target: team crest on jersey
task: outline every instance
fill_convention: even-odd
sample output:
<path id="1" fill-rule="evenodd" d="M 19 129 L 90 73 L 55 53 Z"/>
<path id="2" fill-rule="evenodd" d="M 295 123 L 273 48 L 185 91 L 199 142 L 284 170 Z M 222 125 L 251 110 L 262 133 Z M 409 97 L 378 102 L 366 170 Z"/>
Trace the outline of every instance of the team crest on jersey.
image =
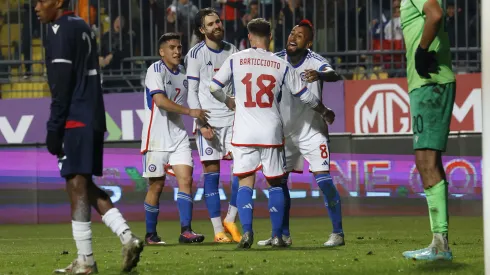
<path id="1" fill-rule="evenodd" d="M 213 153 L 213 149 L 209 147 L 208 148 L 207 147 L 205 151 L 207 155 L 211 155 Z"/>
<path id="2" fill-rule="evenodd" d="M 187 80 L 183 80 L 183 85 L 187 90 L 188 86 L 188 81 Z"/>
<path id="3" fill-rule="evenodd" d="M 148 170 L 151 172 L 155 172 L 156 170 L 156 165 L 152 164 L 151 163 L 148 167 Z"/>
<path id="4" fill-rule="evenodd" d="M 302 81 L 306 81 L 305 72 L 302 72 L 300 75 Z"/>

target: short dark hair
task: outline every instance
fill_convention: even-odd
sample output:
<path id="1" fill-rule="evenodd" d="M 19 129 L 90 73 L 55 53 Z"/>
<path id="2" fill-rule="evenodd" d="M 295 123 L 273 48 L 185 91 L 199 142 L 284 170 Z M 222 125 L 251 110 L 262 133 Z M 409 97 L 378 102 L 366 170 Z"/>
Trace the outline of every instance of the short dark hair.
<path id="1" fill-rule="evenodd" d="M 311 37 L 310 37 L 312 41 L 314 37 L 314 32 L 313 25 L 308 19 L 304 19 L 303 21 L 302 19 L 298 25 L 299 26 L 307 28 L 310 32 Z"/>
<path id="2" fill-rule="evenodd" d="M 266 19 L 262 18 L 255 18 L 257 19 L 253 19 L 248 23 L 247 28 L 249 33 L 262 37 L 269 37 L 271 33 L 271 24 Z"/>
<path id="3" fill-rule="evenodd" d="M 254 0 L 250 1 L 248 5 L 250 6 L 254 5 L 258 5 L 258 1 L 257 0 Z"/>
<path id="4" fill-rule="evenodd" d="M 158 43 L 158 47 L 160 48 L 162 44 L 170 40 L 172 40 L 176 39 L 177 40 L 181 40 L 181 38 L 180 34 L 171 32 L 170 33 L 166 33 L 162 35 L 159 39 Z"/>
<path id="5" fill-rule="evenodd" d="M 63 9 L 69 9 L 70 7 L 69 8 L 70 2 L 70 0 L 64 0 L 62 6 Z"/>
<path id="6" fill-rule="evenodd" d="M 200 29 L 202 25 L 203 27 L 205 17 L 210 15 L 215 14 L 219 17 L 219 15 L 217 11 L 212 8 L 206 8 L 199 10 L 195 17 L 194 18 L 194 26 L 195 24 L 194 33 L 202 40 L 206 39 L 205 38 L 205 35 L 200 32 Z"/>

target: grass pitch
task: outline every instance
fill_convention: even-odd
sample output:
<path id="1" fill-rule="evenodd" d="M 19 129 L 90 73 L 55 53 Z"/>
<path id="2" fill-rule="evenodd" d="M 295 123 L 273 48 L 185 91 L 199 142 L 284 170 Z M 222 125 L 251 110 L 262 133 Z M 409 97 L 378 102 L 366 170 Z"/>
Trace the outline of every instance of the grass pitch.
<path id="1" fill-rule="evenodd" d="M 274 250 L 269 247 L 263 248 L 254 244 L 250 250 L 236 250 L 236 244 L 213 244 L 212 227 L 210 221 L 194 221 L 193 228 L 197 231 L 206 235 L 204 244 L 186 245 L 177 244 L 179 225 L 177 221 L 160 222 L 158 226 L 159 233 L 168 245 L 164 247 L 145 247 L 139 266 L 130 274 L 339 274 L 484 274 L 483 253 L 483 226 L 481 217 L 452 217 L 450 221 L 450 242 L 454 257 L 453 262 L 426 262 L 407 260 L 401 257 L 402 251 L 426 247 L 431 241 L 428 217 L 345 217 L 344 222 L 344 229 L 346 233 L 346 246 L 337 248 L 323 248 L 323 243 L 327 240 L 331 227 L 328 218 L 296 218 L 291 220 L 291 228 L 293 239 L 293 246 L 286 249 Z M 71 236 L 71 224 L 59 224 L 55 225 L 0 225 L 0 274 L 50 274 L 54 268 L 66 267 L 76 256 L 76 248 Z M 93 247 L 100 274 L 120 274 L 120 241 L 102 224 L 96 222 L 93 226 Z M 268 219 L 256 219 L 254 225 L 256 241 L 269 237 L 270 223 Z M 144 223 L 131 223 L 132 231 L 143 237 L 145 230 Z"/>

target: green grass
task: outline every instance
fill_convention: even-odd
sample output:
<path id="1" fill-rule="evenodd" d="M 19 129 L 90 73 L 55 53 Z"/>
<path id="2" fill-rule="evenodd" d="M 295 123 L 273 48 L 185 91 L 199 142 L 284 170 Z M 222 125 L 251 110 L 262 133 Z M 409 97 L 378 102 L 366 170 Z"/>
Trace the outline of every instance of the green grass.
<path id="1" fill-rule="evenodd" d="M 158 225 L 160 235 L 169 244 L 164 247 L 146 247 L 144 251 L 139 265 L 132 274 L 327 274 L 484 274 L 483 255 L 483 233 L 481 217 L 451 217 L 450 242 L 454 257 L 453 262 L 426 262 L 407 260 L 401 257 L 402 251 L 425 247 L 431 242 L 428 217 L 349 217 L 344 219 L 344 228 L 346 232 L 346 246 L 332 249 L 321 247 L 328 237 L 331 226 L 327 218 L 298 218 L 290 220 L 293 237 L 293 246 L 287 249 L 276 250 L 259 247 L 255 244 L 250 250 L 236 250 L 236 244 L 213 245 L 212 227 L 209 221 L 194 221 L 193 227 L 207 236 L 205 243 L 193 245 L 181 245 L 177 243 L 179 228 L 178 221 L 162 222 Z M 71 236 L 71 226 L 67 224 L 55 225 L 0 225 L 0 274 L 50 274 L 53 269 L 67 266 L 76 256 L 76 248 Z M 100 274 L 119 274 L 120 266 L 120 242 L 104 225 L 97 223 L 93 225 L 93 247 Z M 258 218 L 254 223 L 256 241 L 268 237 L 270 229 L 270 221 Z M 144 223 L 131 223 L 132 230 L 139 235 L 144 234 Z"/>

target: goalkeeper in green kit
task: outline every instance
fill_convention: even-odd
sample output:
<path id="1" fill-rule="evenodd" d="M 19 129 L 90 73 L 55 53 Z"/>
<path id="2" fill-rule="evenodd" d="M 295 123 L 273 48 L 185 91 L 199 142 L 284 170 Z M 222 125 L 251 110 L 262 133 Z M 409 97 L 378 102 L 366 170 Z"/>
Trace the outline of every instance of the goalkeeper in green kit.
<path id="1" fill-rule="evenodd" d="M 456 88 L 455 77 L 452 71 L 450 47 L 448 36 L 445 27 L 444 12 L 442 8 L 441 0 L 402 0 L 400 9 L 403 34 L 406 46 L 407 68 L 407 73 L 413 134 L 413 145 L 415 152 L 416 166 L 421 176 L 423 183 L 429 210 L 431 229 L 433 233 L 432 243 L 426 248 L 413 251 L 407 251 L 403 253 L 403 257 L 420 260 L 452 260 L 453 256 L 448 244 L 448 209 L 447 205 L 448 187 L 442 161 L 441 153 L 445 151 L 449 133 Z"/>

